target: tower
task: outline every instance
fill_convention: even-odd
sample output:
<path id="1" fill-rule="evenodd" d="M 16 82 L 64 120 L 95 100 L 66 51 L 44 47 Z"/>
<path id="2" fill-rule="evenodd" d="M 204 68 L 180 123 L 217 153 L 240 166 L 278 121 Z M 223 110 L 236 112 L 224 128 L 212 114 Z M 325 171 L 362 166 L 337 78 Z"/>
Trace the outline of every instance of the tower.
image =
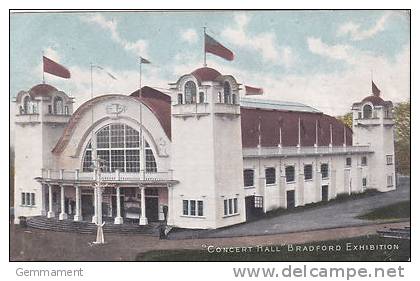
<path id="1" fill-rule="evenodd" d="M 372 82 L 373 94 L 365 98 L 360 102 L 354 103 L 352 107 L 353 117 L 353 145 L 369 145 L 373 152 L 365 159 L 359 159 L 361 165 L 368 165 L 369 174 L 367 178 L 367 187 L 374 188 L 380 191 L 388 191 L 396 188 L 394 144 L 394 132 L 393 105 L 391 101 L 384 101 L 380 96 L 380 91 Z"/>
<path id="2" fill-rule="evenodd" d="M 14 196 L 15 223 L 19 223 L 19 216 L 26 216 L 45 215 L 46 197 L 46 188 L 41 187 L 34 179 L 41 176 L 42 169 L 54 168 L 54 159 L 51 152 L 52 149 L 62 134 L 65 126 L 70 118 L 73 108 L 73 99 L 69 97 L 63 92 L 48 84 L 40 84 L 33 87 L 28 91 L 20 91 L 17 95 L 15 101 L 16 105 L 15 126 L 15 140 L 14 144 L 15 154 L 15 189 Z"/>
<path id="3" fill-rule="evenodd" d="M 245 221 L 245 209 L 243 179 L 243 165 L 239 95 L 239 85 L 231 75 L 223 75 L 211 68 L 203 67 L 181 77 L 176 83 L 172 84 L 172 106 L 171 111 L 172 149 L 171 166 L 174 178 L 180 183 L 172 187 L 168 224 L 180 227 L 191 228 L 216 228 L 239 223 Z"/>

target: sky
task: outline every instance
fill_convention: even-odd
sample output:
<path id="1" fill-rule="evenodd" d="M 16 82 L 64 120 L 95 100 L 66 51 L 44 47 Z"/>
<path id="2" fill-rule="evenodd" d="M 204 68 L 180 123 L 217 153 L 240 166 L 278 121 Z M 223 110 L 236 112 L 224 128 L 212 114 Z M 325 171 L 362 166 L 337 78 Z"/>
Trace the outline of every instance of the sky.
<path id="1" fill-rule="evenodd" d="M 45 81 L 75 98 L 76 107 L 90 98 L 90 63 L 101 66 L 107 71 L 95 70 L 93 76 L 95 96 L 111 93 L 130 94 L 139 88 L 138 56 L 151 60 L 152 64 L 143 66 L 142 85 L 152 86 L 164 91 L 181 76 L 203 66 L 203 27 L 207 26 L 207 33 L 235 53 L 235 59 L 230 62 L 208 53 L 206 64 L 224 74 L 233 75 L 239 83 L 264 88 L 264 95 L 257 98 L 299 102 L 312 106 L 327 114 L 337 116 L 349 112 L 352 104 L 371 94 L 371 77 L 381 91 L 382 98 L 395 102 L 408 101 L 410 97 L 410 17 L 406 11 L 347 10 L 343 11 L 244 11 L 96 12 L 56 13 L 17 13 L 10 16 L 10 95 L 12 99 L 20 90 L 28 90 L 33 86 L 42 82 L 42 53 L 66 67 L 71 71 L 72 79 L 63 79 L 45 73 Z M 111 78 L 105 72 L 111 73 L 117 80 Z"/>

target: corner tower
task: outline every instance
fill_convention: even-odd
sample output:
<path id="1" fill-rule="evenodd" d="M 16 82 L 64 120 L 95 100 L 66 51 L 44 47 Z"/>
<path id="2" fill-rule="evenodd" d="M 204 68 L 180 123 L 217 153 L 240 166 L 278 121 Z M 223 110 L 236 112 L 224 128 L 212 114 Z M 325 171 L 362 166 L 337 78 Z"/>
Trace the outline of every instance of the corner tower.
<path id="1" fill-rule="evenodd" d="M 231 75 L 223 75 L 211 68 L 203 67 L 183 76 L 176 83 L 171 84 L 172 96 L 171 120 L 172 132 L 172 153 L 171 162 L 174 178 L 181 182 L 172 188 L 172 207 L 169 211 L 169 224 L 180 227 L 193 228 L 216 228 L 239 223 L 245 221 L 245 208 L 243 182 L 243 165 L 239 92 L 239 85 Z"/>
<path id="2" fill-rule="evenodd" d="M 361 165 L 369 165 L 369 174 L 367 186 L 370 188 L 374 188 L 380 191 L 388 191 L 396 188 L 394 144 L 394 132 L 393 105 L 391 101 L 385 101 L 379 96 L 379 89 L 376 93 L 366 97 L 360 102 L 354 103 L 352 107 L 353 117 L 353 145 L 369 145 L 374 152 L 370 155 L 368 159 L 361 159 Z"/>
<path id="3" fill-rule="evenodd" d="M 44 189 L 33 178 L 41 176 L 41 170 L 49 168 L 53 170 L 55 163 L 51 151 L 62 134 L 65 127 L 73 111 L 73 99 L 69 97 L 63 92 L 48 84 L 40 84 L 33 87 L 28 91 L 20 91 L 17 95 L 15 101 L 16 114 L 15 117 L 15 140 L 14 144 L 15 152 L 15 190 L 14 195 L 15 219 L 15 223 L 19 223 L 19 216 L 26 216 L 45 215 L 46 194 Z"/>

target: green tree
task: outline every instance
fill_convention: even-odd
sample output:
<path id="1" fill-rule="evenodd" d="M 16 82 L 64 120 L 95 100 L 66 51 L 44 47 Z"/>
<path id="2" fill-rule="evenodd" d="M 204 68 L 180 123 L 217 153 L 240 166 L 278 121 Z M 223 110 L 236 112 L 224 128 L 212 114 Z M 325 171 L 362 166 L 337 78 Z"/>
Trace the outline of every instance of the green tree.
<path id="1" fill-rule="evenodd" d="M 352 113 L 350 112 L 342 116 L 338 116 L 337 118 L 339 118 L 337 119 L 344 123 L 347 127 L 352 128 Z"/>
<path id="2" fill-rule="evenodd" d="M 402 102 L 395 105 L 394 109 L 395 131 L 395 160 L 396 168 L 397 172 L 406 175 L 410 175 L 410 165 L 411 159 L 410 142 L 411 126 L 410 122 L 411 116 L 411 106 L 410 102 Z"/>

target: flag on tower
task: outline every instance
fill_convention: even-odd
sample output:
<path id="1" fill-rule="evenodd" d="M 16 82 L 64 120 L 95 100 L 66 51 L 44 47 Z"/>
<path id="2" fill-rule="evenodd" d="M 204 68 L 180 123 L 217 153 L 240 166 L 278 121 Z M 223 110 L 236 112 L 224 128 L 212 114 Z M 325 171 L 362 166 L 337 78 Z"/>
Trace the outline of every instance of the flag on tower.
<path id="1" fill-rule="evenodd" d="M 379 96 L 381 91 L 380 90 L 373 81 L 372 79 L 372 92 L 374 96 Z"/>
<path id="2" fill-rule="evenodd" d="M 140 57 L 140 63 L 145 64 L 150 64 L 152 63 L 148 60 L 142 57 Z"/>
<path id="3" fill-rule="evenodd" d="M 228 49 L 221 44 L 213 38 L 205 33 L 205 52 L 207 53 L 211 53 L 218 56 L 223 58 L 229 61 L 231 61 L 235 58 L 233 52 Z"/>
<path id="4" fill-rule="evenodd" d="M 72 76 L 71 75 L 68 69 L 52 60 L 44 56 L 43 57 L 43 72 L 44 72 L 63 78 L 68 79 Z"/>

